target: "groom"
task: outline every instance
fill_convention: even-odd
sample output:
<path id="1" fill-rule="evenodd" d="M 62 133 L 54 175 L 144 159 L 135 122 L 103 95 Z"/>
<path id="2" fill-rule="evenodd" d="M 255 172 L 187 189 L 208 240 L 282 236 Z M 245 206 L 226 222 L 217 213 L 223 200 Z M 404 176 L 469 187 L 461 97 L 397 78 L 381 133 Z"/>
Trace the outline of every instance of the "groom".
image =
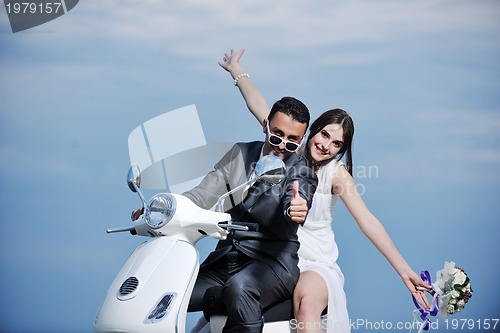
<path id="1" fill-rule="evenodd" d="M 263 326 L 262 309 L 274 304 L 291 298 L 300 273 L 297 265 L 299 244 L 296 233 L 299 223 L 304 222 L 317 185 L 316 175 L 295 152 L 305 136 L 310 117 L 307 107 L 297 99 L 290 97 L 284 97 L 273 105 L 269 117 L 264 123 L 265 142 L 238 143 L 216 164 L 214 170 L 205 176 L 200 185 L 183 194 L 199 206 L 208 209 L 212 207 L 221 195 L 254 177 L 253 168 L 261 156 L 271 154 L 282 158 L 286 167 L 286 177 L 278 184 L 273 186 L 258 181 L 247 190 L 243 189 L 235 193 L 225 202 L 227 211 L 234 220 L 258 223 L 259 231 L 233 231 L 226 240 L 219 242 L 216 248 L 201 265 L 199 275 L 195 285 L 189 307 L 189 311 L 204 311 L 206 317 L 210 317 L 213 307 L 222 306 L 228 318 L 223 330 L 226 333 L 245 333 L 261 332 Z"/>

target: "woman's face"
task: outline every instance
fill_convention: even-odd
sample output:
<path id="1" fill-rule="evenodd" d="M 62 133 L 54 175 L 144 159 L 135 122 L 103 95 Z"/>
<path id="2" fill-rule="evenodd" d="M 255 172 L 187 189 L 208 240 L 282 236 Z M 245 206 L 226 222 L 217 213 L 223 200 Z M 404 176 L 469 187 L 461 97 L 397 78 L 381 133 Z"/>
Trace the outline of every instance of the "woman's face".
<path id="1" fill-rule="evenodd" d="M 336 156 L 338 152 L 339 152 L 343 145 L 343 129 L 341 125 L 337 124 L 329 124 L 319 131 L 313 138 L 309 140 L 309 148 L 310 156 L 314 162 L 319 162 L 328 160 Z"/>

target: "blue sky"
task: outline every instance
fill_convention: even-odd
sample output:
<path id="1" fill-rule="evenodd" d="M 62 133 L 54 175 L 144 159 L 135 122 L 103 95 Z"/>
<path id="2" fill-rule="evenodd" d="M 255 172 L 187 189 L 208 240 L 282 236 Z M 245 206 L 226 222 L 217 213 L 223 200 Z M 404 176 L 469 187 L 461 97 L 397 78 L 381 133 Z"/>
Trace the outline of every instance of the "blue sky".
<path id="1" fill-rule="evenodd" d="M 0 190 L 1 198 L 0 273 L 0 331 L 10 333 L 57 332 L 88 332 L 106 290 L 126 258 L 142 239 L 105 233 L 105 228 L 128 225 L 130 213 L 140 202 L 124 183 L 129 164 L 127 136 L 136 126 L 157 115 L 190 104 L 196 104 L 207 141 L 245 141 L 263 138 L 257 122 L 249 115 L 228 74 L 216 64 L 228 49 L 248 48 L 241 63 L 271 104 L 284 95 L 296 96 L 308 105 L 314 119 L 329 108 L 340 107 L 348 111 L 355 121 L 354 159 L 357 183 L 369 208 L 383 223 L 403 255 L 416 272 L 428 268 L 433 278 L 446 259 L 458 262 L 470 275 L 475 295 L 462 313 L 452 318 L 480 321 L 499 317 L 497 289 L 500 209 L 498 203 L 500 191 L 500 3 L 496 1 L 344 1 L 164 1 L 154 0 L 82 1 L 72 11 L 49 23 L 13 34 L 3 4 L 0 8 Z M 411 321 L 413 306 L 410 296 L 394 270 L 360 231 L 341 203 L 333 225 L 336 233 L 351 319 L 393 323 Z M 208 242 L 199 248 L 205 255 L 212 244 Z M 353 332 L 363 332 L 366 327 L 358 326 Z M 441 320 L 439 332 L 447 330 Z"/>

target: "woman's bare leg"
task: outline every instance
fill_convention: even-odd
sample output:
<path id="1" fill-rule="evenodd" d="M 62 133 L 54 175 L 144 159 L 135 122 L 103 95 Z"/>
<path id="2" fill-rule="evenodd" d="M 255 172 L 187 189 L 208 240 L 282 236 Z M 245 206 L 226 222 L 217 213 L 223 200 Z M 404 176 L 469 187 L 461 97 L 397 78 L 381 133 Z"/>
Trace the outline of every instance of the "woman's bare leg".
<path id="1" fill-rule="evenodd" d="M 327 286 L 320 274 L 312 271 L 306 271 L 301 274 L 294 292 L 294 311 L 297 322 L 298 333 L 322 333 L 321 314 L 327 305 L 328 301 L 328 291 Z"/>

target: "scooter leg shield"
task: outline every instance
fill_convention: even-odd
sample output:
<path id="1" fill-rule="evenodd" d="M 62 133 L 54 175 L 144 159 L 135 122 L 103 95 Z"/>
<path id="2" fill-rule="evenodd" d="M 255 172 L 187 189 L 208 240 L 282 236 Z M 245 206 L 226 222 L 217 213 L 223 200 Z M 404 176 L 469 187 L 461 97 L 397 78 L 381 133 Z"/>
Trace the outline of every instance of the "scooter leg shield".
<path id="1" fill-rule="evenodd" d="M 170 239 L 166 237 L 159 237 L 142 244 L 129 258 L 112 284 L 97 316 L 94 326 L 94 333 L 123 332 L 139 332 L 143 333 L 162 332 L 175 332 L 184 333 L 187 308 L 199 267 L 198 253 L 194 247 L 186 242 Z M 129 285 L 124 283 L 131 280 L 136 283 Z"/>

